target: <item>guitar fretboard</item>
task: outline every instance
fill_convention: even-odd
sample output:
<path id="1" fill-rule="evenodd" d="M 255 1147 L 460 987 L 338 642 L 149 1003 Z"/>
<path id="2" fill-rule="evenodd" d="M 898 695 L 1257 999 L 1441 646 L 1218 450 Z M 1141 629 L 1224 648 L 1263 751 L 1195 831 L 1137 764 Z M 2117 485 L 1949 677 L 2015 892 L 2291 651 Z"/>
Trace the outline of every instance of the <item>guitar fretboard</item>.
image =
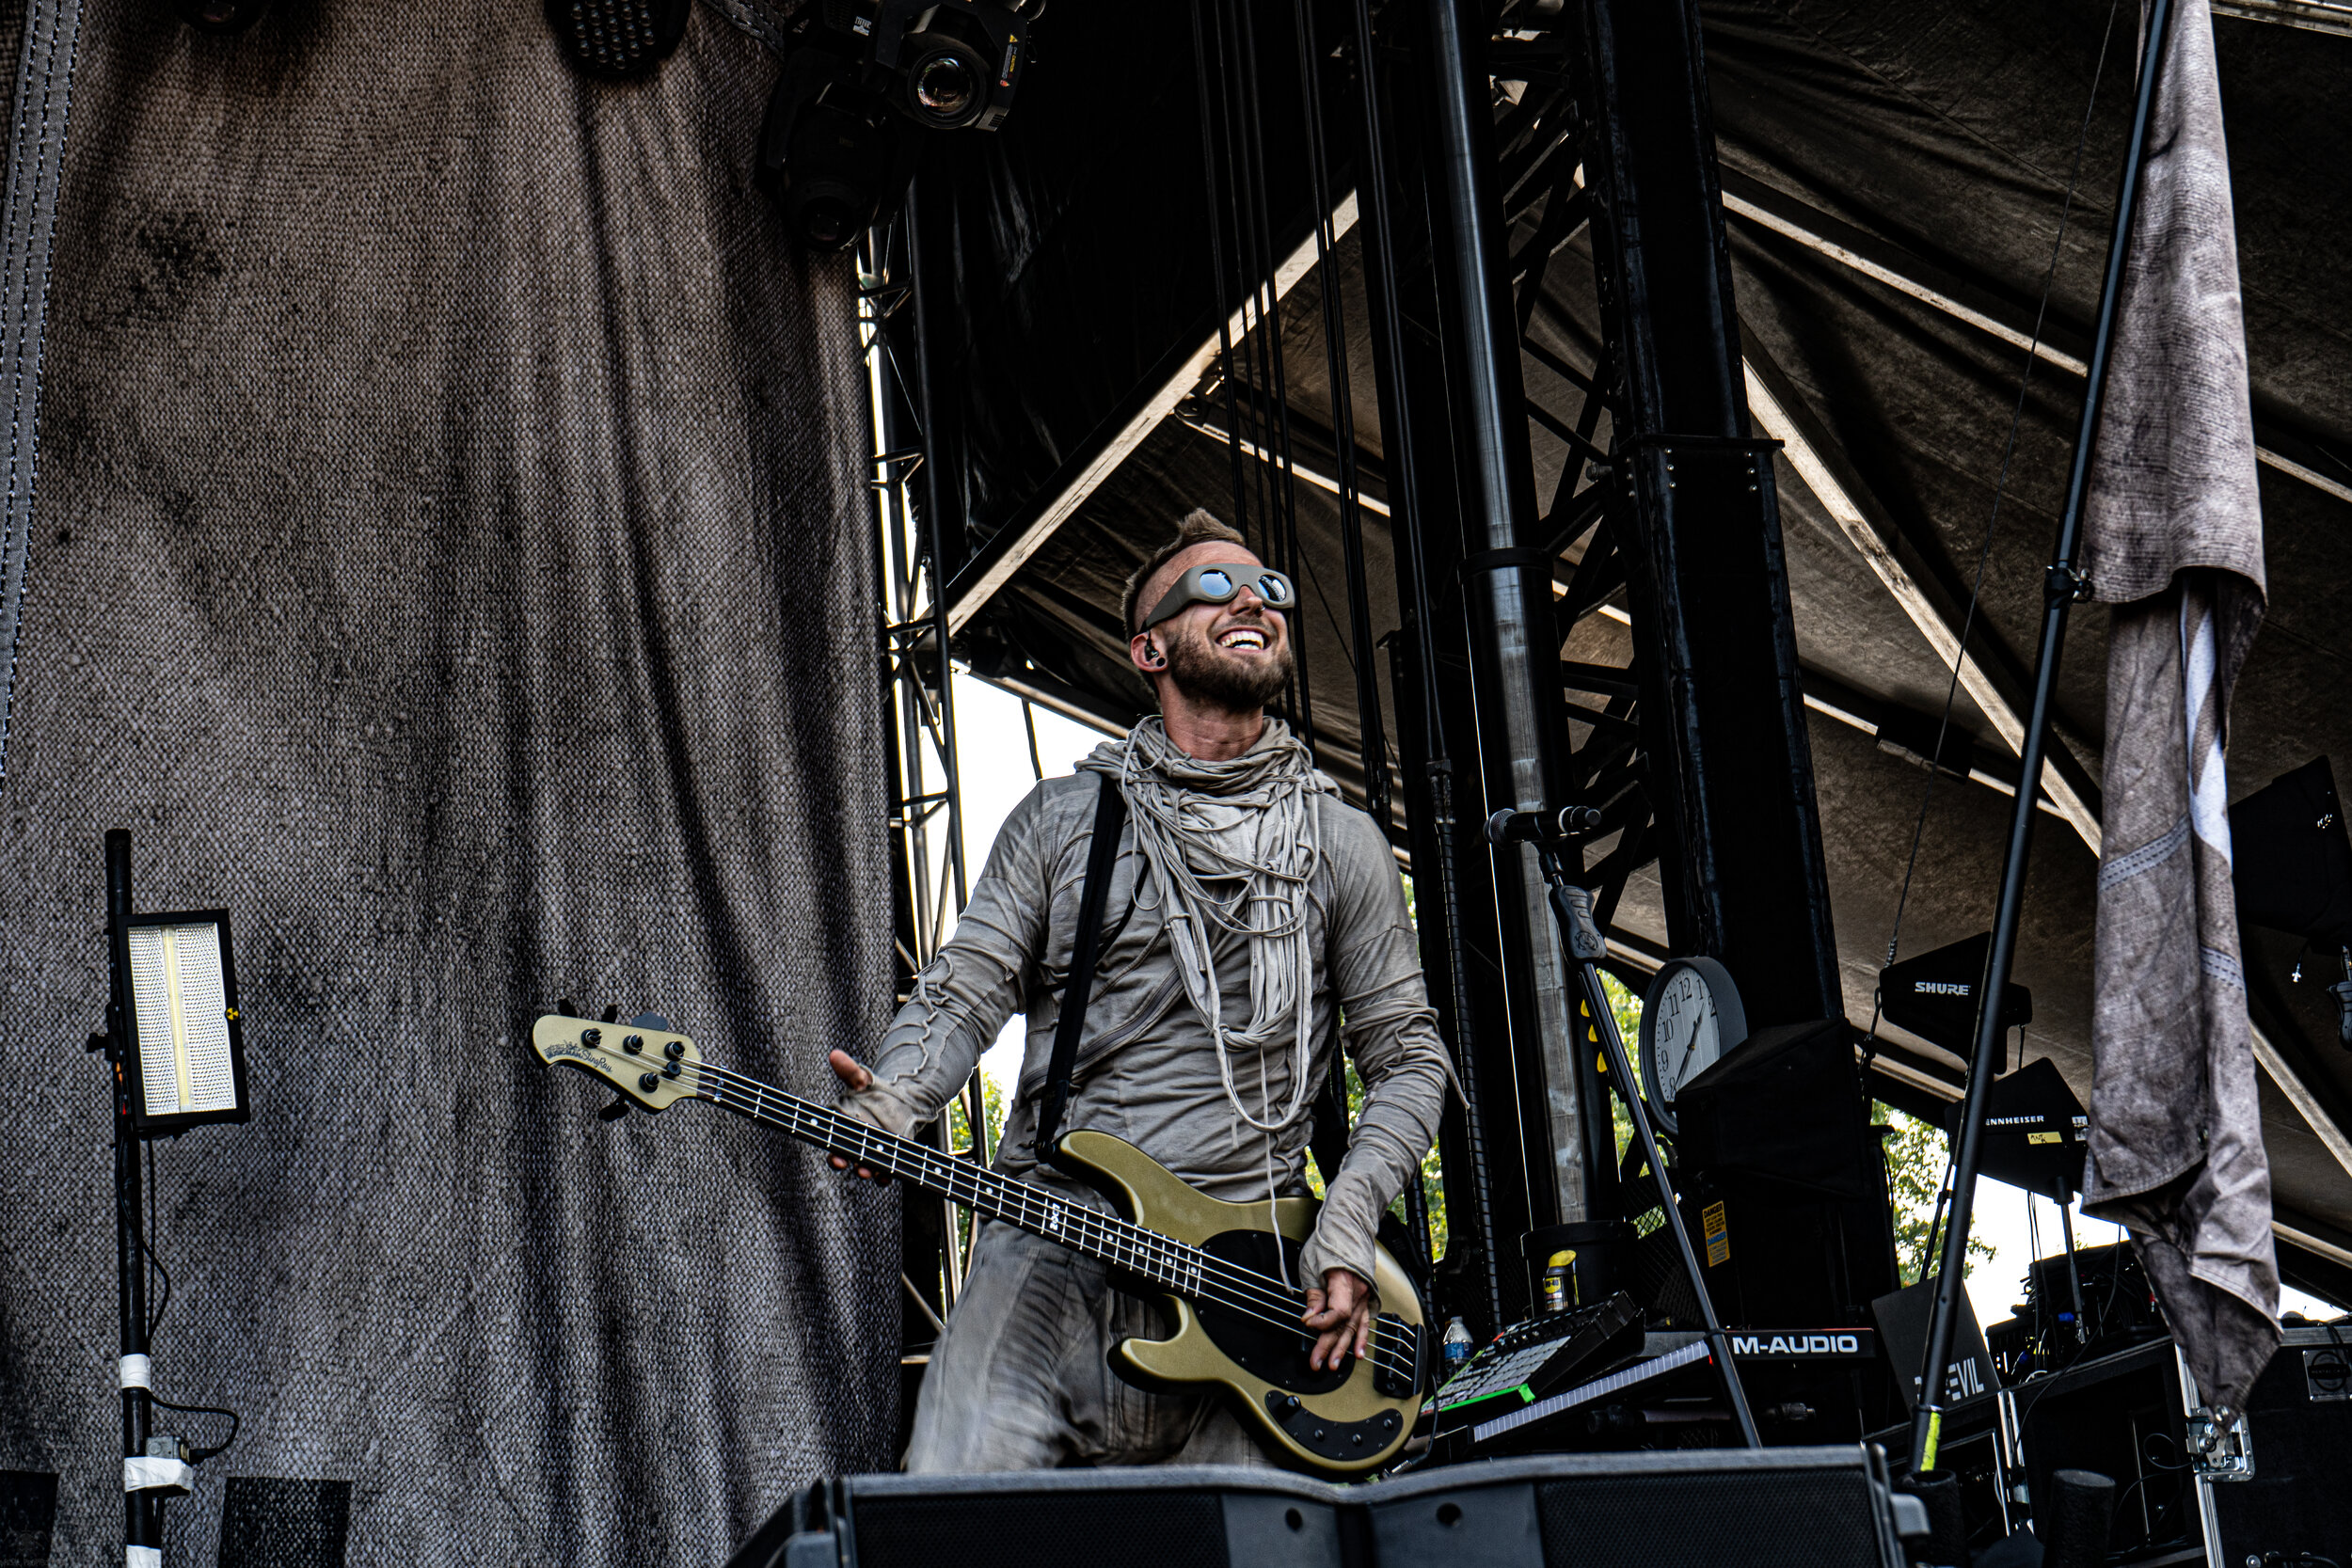
<path id="1" fill-rule="evenodd" d="M 696 1078 L 691 1093 L 746 1118 L 770 1126 L 876 1171 L 882 1171 L 969 1208 L 980 1215 L 1008 1223 L 1140 1275 L 1170 1292 L 1198 1300 L 1203 1295 L 1203 1255 L 1198 1248 L 907 1138 L 896 1136 L 836 1111 L 731 1072 L 723 1076 L 696 1063 L 687 1069 Z M 1269 1278 L 1265 1286 L 1287 1290 Z"/>

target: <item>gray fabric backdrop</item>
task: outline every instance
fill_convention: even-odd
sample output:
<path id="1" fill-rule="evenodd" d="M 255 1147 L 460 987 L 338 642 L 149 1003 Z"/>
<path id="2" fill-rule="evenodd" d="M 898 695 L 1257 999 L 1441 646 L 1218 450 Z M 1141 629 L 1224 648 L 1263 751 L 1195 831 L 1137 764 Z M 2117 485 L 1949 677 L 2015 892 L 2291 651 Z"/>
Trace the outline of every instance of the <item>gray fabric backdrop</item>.
<path id="1" fill-rule="evenodd" d="M 130 827 L 142 908 L 232 910 L 257 1118 L 161 1146 L 157 1244 L 178 1285 L 155 1348 L 160 1392 L 242 1409 L 246 1435 L 172 1511 L 169 1563 L 214 1561 L 226 1476 L 350 1479 L 352 1563 L 714 1562 L 800 1478 L 888 1464 L 897 1387 L 896 1199 L 829 1180 L 815 1154 L 698 1107 L 608 1126 L 590 1116 L 606 1097 L 523 1052 L 529 1019 L 562 994 L 665 1011 L 723 1058 L 807 1091 L 822 1084 L 822 1048 L 873 1037 L 889 1006 L 888 895 L 860 378 L 847 263 L 795 256 L 747 176 L 772 65 L 755 43 L 698 8 L 682 51 L 650 86 L 596 87 L 569 72 L 533 0 L 470 6 L 284 0 L 243 40 L 197 39 L 156 0 L 92 0 L 76 92 L 57 243 L 40 504 L 0 832 L 0 1466 L 61 1474 L 57 1563 L 119 1560 L 109 1132 L 103 1070 L 79 1048 L 103 1006 L 101 832 Z"/>

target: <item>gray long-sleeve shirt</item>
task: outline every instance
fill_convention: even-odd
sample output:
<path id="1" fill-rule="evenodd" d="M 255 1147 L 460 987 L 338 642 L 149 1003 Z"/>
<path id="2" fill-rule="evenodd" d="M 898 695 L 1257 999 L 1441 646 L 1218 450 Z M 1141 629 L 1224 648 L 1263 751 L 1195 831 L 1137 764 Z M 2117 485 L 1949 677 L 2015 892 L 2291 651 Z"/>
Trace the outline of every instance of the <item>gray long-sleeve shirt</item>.
<path id="1" fill-rule="evenodd" d="M 940 1114 L 1014 1011 L 1027 1017 L 1023 1069 L 994 1168 L 1022 1179 L 1068 1185 L 1038 1164 L 1031 1145 L 1073 948 L 1101 777 L 1086 772 L 1041 783 L 1007 819 L 953 936 L 925 971 L 882 1042 L 870 1089 L 843 1097 L 842 1107 L 901 1135 Z M 1324 854 L 1308 886 L 1308 931 L 1313 961 L 1310 1097 L 1334 1065 L 1333 1047 L 1343 1039 L 1368 1092 L 1343 1164 L 1328 1179 L 1323 1213 L 1300 1261 L 1305 1283 L 1320 1285 L 1325 1270 L 1341 1266 L 1370 1278 L 1376 1224 L 1432 1143 L 1452 1073 L 1427 999 L 1400 878 L 1387 845 L 1370 817 L 1328 794 L 1312 795 Z M 1184 993 L 1158 898 L 1137 905 L 1138 878 L 1151 876 L 1127 825 L 1107 893 L 1105 931 L 1063 1128 L 1099 1130 L 1130 1141 L 1200 1191 L 1234 1202 L 1267 1196 L 1267 1135 L 1241 1122 L 1227 1101 L 1209 1026 Z M 1262 1121 L 1289 1102 L 1294 1056 L 1288 1043 L 1235 1053 L 1232 1077 L 1246 1105 Z M 1241 939 L 1225 937 L 1214 951 L 1226 1018 L 1248 1016 L 1248 958 Z M 1281 1194 L 1300 1193 L 1311 1119 L 1304 1116 L 1274 1138 L 1273 1175 Z"/>

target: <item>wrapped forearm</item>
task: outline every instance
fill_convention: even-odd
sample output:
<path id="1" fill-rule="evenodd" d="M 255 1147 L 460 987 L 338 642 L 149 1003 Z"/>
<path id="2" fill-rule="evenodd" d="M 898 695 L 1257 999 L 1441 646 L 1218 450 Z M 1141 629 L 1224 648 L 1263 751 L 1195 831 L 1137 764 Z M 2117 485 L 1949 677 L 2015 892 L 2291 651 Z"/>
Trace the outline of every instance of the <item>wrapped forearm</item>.
<path id="1" fill-rule="evenodd" d="M 847 1093 L 836 1102 L 844 1112 L 903 1137 L 936 1117 L 968 1081 L 978 1060 L 1009 1018 L 1024 1006 L 1024 978 L 1033 971 L 1044 928 L 1043 874 L 1038 866 L 1038 796 L 1033 793 L 1009 818 L 949 941 L 917 976 L 909 999 L 897 1014 L 868 1066 L 875 1082 L 866 1089 Z"/>
<path id="2" fill-rule="evenodd" d="M 886 1032 L 870 1068 L 875 1081 L 867 1089 L 844 1094 L 837 1104 L 844 1112 L 902 1137 L 936 1117 L 967 1082 L 980 1056 L 1020 1004 L 1018 977 L 987 950 L 950 942 L 916 977 L 914 991 Z"/>
<path id="3" fill-rule="evenodd" d="M 1347 1015 L 1349 1045 L 1368 1091 L 1345 1156 L 1328 1183 L 1315 1232 L 1302 1253 L 1301 1271 L 1308 1285 L 1320 1285 L 1325 1271 L 1338 1266 L 1370 1279 L 1379 1217 L 1417 1173 L 1422 1159 L 1433 1143 L 1453 1073 L 1416 972 L 1382 996 L 1362 999 Z"/>

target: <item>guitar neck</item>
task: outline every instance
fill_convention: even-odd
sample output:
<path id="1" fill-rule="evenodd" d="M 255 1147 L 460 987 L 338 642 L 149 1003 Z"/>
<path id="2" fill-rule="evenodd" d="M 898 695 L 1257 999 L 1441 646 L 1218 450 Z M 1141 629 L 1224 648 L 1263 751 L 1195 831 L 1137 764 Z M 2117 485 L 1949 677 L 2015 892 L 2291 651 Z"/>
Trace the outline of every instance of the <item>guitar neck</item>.
<path id="1" fill-rule="evenodd" d="M 896 1136 L 833 1109 L 731 1071 L 722 1072 L 702 1062 L 687 1068 L 695 1080 L 692 1096 L 876 1171 L 886 1172 L 920 1189 L 1137 1275 L 1175 1293 L 1192 1297 L 1200 1290 L 1202 1254 L 1195 1247 L 910 1139 Z"/>

